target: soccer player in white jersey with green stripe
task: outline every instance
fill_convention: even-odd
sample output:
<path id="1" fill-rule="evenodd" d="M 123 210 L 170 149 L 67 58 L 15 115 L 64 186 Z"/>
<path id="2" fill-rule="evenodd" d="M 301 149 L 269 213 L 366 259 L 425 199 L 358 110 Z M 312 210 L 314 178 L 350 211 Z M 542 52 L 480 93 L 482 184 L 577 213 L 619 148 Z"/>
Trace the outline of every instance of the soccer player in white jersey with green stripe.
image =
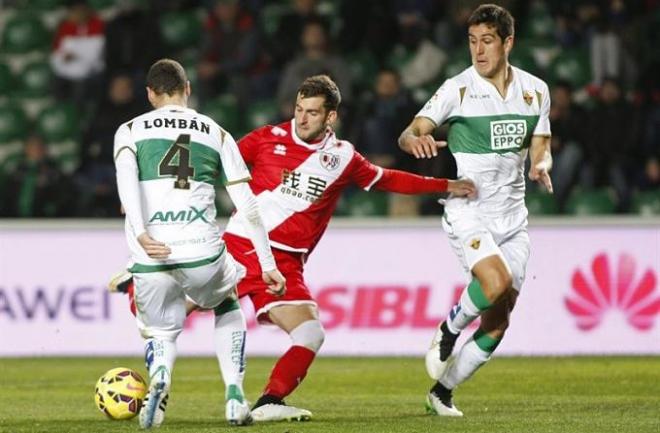
<path id="1" fill-rule="evenodd" d="M 136 317 L 139 330 L 146 342 L 145 357 L 150 379 L 149 391 L 139 415 L 140 426 L 144 428 L 157 427 L 163 422 L 176 352 L 176 340 L 184 325 L 187 298 L 203 309 L 216 309 L 216 326 L 230 330 L 226 345 L 233 346 L 236 338 L 240 343 L 235 354 L 231 347 L 220 348 L 228 359 L 221 367 L 227 388 L 226 418 L 232 424 L 248 424 L 251 420 L 250 411 L 243 393 L 245 320 L 236 301 L 236 285 L 245 270 L 226 251 L 216 219 L 214 183 L 217 176 L 221 177 L 236 208 L 249 222 L 249 236 L 256 250 L 264 280 L 274 294 L 283 294 L 285 281 L 276 266 L 255 198 L 248 185 L 250 174 L 231 135 L 208 117 L 186 107 L 191 88 L 182 66 L 173 60 L 163 59 L 152 65 L 147 76 L 147 93 L 154 110 L 137 117 L 119 127 L 115 137 L 114 152 L 119 195 L 126 214 L 125 233 L 130 250 L 135 290 Z"/>
<path id="2" fill-rule="evenodd" d="M 550 104 L 548 85 L 540 79 L 508 63 L 508 57 L 514 43 L 514 19 L 506 9 L 492 4 L 478 6 L 468 21 L 468 37 L 472 66 L 456 76 L 446 80 L 399 137 L 399 144 L 402 149 L 418 158 L 430 158 L 437 155 L 438 149 L 447 145 L 456 159 L 458 176 L 472 179 L 477 186 L 478 198 L 448 197 L 442 223 L 454 250 L 471 280 L 447 318 L 438 328 L 426 357 L 426 365 L 429 375 L 437 381 L 427 396 L 427 410 L 442 416 L 463 416 L 452 402 L 452 391 L 486 363 L 502 339 L 509 324 L 509 317 L 524 280 L 529 253 L 529 239 L 527 231 L 527 212 L 524 201 L 525 188 L 524 165 L 528 152 L 531 160 L 530 177 L 552 193 L 549 114 Z M 451 357 L 458 335 L 477 317 L 481 318 L 480 326 L 455 355 Z M 431 134 L 442 123 L 449 123 L 447 143 L 435 141 Z"/>

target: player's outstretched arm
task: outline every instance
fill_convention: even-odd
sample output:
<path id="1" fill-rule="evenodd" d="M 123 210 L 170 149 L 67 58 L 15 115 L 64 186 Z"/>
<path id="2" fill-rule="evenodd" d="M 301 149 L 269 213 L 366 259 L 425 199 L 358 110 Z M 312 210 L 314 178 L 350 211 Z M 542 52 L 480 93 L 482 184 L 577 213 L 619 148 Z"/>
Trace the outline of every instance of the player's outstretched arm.
<path id="1" fill-rule="evenodd" d="M 475 197 L 477 192 L 476 187 L 472 181 L 468 179 L 450 180 L 443 178 L 438 178 L 423 176 L 399 170 L 386 169 L 382 169 L 382 175 L 375 185 L 376 189 L 403 194 L 413 194 L 440 193 L 449 192 L 457 196 L 462 196 Z"/>
<path id="2" fill-rule="evenodd" d="M 415 156 L 417 159 L 434 157 L 438 155 L 438 149 L 446 147 L 447 142 L 443 141 L 436 141 L 432 135 L 431 135 L 436 126 L 430 119 L 423 117 L 415 117 L 411 123 L 401 134 L 398 141 L 399 147 L 404 151 Z"/>
<path id="3" fill-rule="evenodd" d="M 227 186 L 227 191 L 239 214 L 245 220 L 250 239 L 254 247 L 262 269 L 262 277 L 264 281 L 268 286 L 268 291 L 276 296 L 280 296 L 284 294 L 286 289 L 285 283 L 285 279 L 276 266 L 275 260 L 271 250 L 268 235 L 259 212 L 259 207 L 256 199 L 246 182 L 241 182 Z"/>
<path id="4" fill-rule="evenodd" d="M 529 179 L 535 181 L 544 186 L 549 193 L 553 193 L 553 187 L 550 172 L 552 168 L 552 158 L 550 148 L 551 140 L 551 136 L 533 136 L 531 141 L 530 152 L 530 163 Z"/>

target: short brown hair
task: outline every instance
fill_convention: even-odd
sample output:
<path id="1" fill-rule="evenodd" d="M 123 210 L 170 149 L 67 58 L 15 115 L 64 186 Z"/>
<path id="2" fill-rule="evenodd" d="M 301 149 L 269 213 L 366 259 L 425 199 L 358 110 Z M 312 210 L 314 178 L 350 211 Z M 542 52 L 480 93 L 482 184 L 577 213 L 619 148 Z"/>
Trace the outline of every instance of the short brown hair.
<path id="1" fill-rule="evenodd" d="M 161 59 L 154 63 L 150 68 L 147 75 L 146 84 L 152 90 L 159 95 L 166 93 L 171 96 L 177 93 L 183 93 L 188 80 L 184 69 L 181 64 L 174 60 L 170 59 Z"/>
<path id="2" fill-rule="evenodd" d="M 483 4 L 473 11 L 467 22 L 468 28 L 474 25 L 485 24 L 490 27 L 494 27 L 497 33 L 503 41 L 508 37 L 514 35 L 514 19 L 508 10 L 500 6 L 493 4 Z"/>
<path id="3" fill-rule="evenodd" d="M 319 96 L 324 96 L 324 106 L 328 111 L 337 111 L 339 105 L 341 101 L 341 95 L 338 87 L 334 81 L 327 75 L 317 75 L 305 79 L 299 88 L 298 93 L 304 98 Z"/>

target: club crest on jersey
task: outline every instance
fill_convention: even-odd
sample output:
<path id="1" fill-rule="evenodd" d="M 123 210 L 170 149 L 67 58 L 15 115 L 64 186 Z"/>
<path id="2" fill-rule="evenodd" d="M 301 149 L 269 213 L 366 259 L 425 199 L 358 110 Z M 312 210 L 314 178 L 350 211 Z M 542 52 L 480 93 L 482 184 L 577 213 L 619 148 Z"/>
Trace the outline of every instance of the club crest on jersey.
<path id="1" fill-rule="evenodd" d="M 286 146 L 283 144 L 276 144 L 274 147 L 273 153 L 277 155 L 285 156 L 286 154 Z"/>
<path id="2" fill-rule="evenodd" d="M 338 168 L 340 164 L 340 157 L 337 155 L 325 152 L 321 152 L 320 157 L 320 162 L 323 167 L 328 171 L 332 171 Z"/>
<path id="3" fill-rule="evenodd" d="M 533 93 L 530 91 L 527 90 L 523 91 L 523 98 L 524 102 L 528 105 L 532 105 L 531 104 L 533 100 Z"/>
<path id="4" fill-rule="evenodd" d="M 470 247 L 476 250 L 479 249 L 480 245 L 480 240 L 479 238 L 475 238 L 470 241 Z"/>

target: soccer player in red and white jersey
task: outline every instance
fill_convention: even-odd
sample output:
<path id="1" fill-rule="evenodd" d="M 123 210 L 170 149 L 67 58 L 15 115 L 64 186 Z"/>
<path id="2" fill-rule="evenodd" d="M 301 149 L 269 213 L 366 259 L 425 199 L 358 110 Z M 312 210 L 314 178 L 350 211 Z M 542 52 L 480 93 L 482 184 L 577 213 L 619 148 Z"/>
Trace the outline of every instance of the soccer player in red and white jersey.
<path id="1" fill-rule="evenodd" d="M 298 91 L 293 119 L 275 126 L 268 125 L 251 132 L 238 142 L 239 150 L 246 163 L 251 166 L 252 179 L 249 184 L 257 200 L 262 218 L 266 227 L 277 266 L 287 280 L 287 292 L 280 297 L 269 294 L 261 278 L 261 272 L 254 248 L 249 240 L 244 217 L 239 210 L 230 218 L 223 238 L 231 255 L 247 269 L 247 274 L 238 284 L 239 297 L 249 296 L 254 306 L 258 321 L 263 324 L 273 324 L 289 334 L 293 345 L 277 360 L 261 396 L 252 408 L 253 421 L 310 420 L 312 415 L 308 410 L 285 405 L 283 399 L 293 392 L 304 378 L 324 340 L 324 330 L 319 318 L 317 305 L 304 280 L 303 269 L 305 261 L 323 235 L 343 190 L 353 183 L 366 190 L 374 188 L 397 193 L 414 194 L 448 192 L 456 196 L 475 196 L 476 190 L 471 180 L 450 180 L 419 176 L 411 173 L 381 168 L 369 162 L 349 142 L 336 138 L 331 126 L 337 118 L 337 111 L 341 98 L 339 89 L 327 75 L 317 75 L 304 80 Z"/>
<path id="2" fill-rule="evenodd" d="M 405 194 L 450 192 L 455 195 L 474 195 L 475 189 L 472 181 L 429 178 L 395 170 L 384 169 L 369 162 L 348 142 L 337 138 L 330 127 L 336 119 L 341 97 L 338 87 L 328 76 L 320 75 L 307 78 L 298 89 L 294 119 L 276 126 L 265 126 L 250 133 L 239 141 L 239 150 L 246 163 L 251 166 L 252 179 L 249 184 L 257 199 L 277 264 L 287 281 L 287 291 L 281 298 L 269 294 L 260 278 L 261 272 L 246 231 L 243 216 L 238 212 L 231 217 L 223 237 L 231 254 L 247 268 L 247 276 L 238 284 L 239 296 L 250 296 L 260 323 L 272 323 L 290 335 L 293 344 L 275 365 L 262 395 L 255 404 L 252 413 L 254 421 L 291 419 L 302 420 L 312 418 L 309 411 L 284 405 L 283 401 L 302 381 L 324 340 L 324 331 L 320 321 L 317 306 L 304 280 L 303 267 L 306 259 L 323 235 L 343 190 L 353 183 L 366 190 L 373 188 Z"/>

